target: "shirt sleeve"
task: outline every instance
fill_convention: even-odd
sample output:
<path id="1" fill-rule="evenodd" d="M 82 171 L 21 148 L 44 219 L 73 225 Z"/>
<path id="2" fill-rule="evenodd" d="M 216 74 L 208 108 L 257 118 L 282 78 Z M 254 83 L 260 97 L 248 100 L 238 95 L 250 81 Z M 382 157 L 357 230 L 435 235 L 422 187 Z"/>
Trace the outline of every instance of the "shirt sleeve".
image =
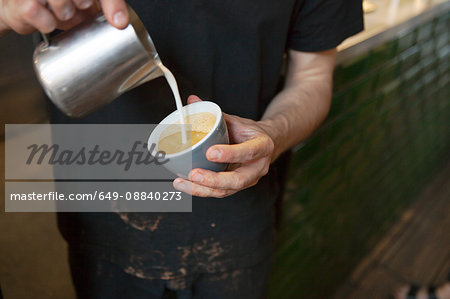
<path id="1" fill-rule="evenodd" d="M 294 50 L 309 52 L 322 51 L 334 48 L 347 38 L 365 29 L 363 23 L 362 0 L 298 0 L 296 9 L 292 21 L 287 43 L 287 47 Z"/>

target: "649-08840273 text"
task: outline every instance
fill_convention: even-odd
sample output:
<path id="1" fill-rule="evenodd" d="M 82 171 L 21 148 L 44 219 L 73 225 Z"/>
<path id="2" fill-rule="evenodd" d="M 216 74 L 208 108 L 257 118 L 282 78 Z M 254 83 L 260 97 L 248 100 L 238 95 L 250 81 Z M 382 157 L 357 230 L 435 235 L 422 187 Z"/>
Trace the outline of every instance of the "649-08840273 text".
<path id="1" fill-rule="evenodd" d="M 74 201 L 92 201 L 96 200 L 105 201 L 109 200 L 114 201 L 122 199 L 129 200 L 143 200 L 156 201 L 163 200 L 161 201 L 182 200 L 181 192 L 177 191 L 151 191 L 147 192 L 143 191 L 139 192 L 124 192 L 126 193 L 112 192 L 96 191 L 92 193 L 73 193 L 65 194 L 61 192 L 52 191 L 45 193 L 38 193 L 34 192 L 28 193 L 10 193 L 10 201 L 36 200 L 41 201 L 67 201 L 65 200 Z"/>

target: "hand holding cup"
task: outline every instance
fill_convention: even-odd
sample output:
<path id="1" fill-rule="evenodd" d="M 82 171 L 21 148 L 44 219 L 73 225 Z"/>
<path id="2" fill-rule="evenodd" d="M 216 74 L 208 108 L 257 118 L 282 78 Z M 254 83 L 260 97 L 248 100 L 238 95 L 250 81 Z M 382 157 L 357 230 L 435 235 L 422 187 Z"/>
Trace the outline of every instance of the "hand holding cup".
<path id="1" fill-rule="evenodd" d="M 175 189 L 200 197 L 211 197 L 222 198 L 233 194 L 241 190 L 254 186 L 268 171 L 271 162 L 274 149 L 274 142 L 264 128 L 261 122 L 259 122 L 224 113 L 223 115 L 227 125 L 230 138 L 231 145 L 223 144 L 219 144 L 212 146 L 207 150 L 206 155 L 207 159 L 211 162 L 220 163 L 231 163 L 227 171 L 221 171 L 217 172 L 205 169 L 197 168 L 193 169 L 188 175 L 188 179 L 182 178 L 178 178 L 173 182 Z M 189 96 L 188 103 L 200 102 L 202 100 L 195 96 Z"/>

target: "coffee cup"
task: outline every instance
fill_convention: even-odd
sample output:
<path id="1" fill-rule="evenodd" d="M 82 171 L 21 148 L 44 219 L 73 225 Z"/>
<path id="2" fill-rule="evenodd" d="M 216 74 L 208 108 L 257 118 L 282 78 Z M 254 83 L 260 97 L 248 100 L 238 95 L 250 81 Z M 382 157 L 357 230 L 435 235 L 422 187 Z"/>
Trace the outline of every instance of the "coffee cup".
<path id="1" fill-rule="evenodd" d="M 180 118 L 178 109 L 162 120 L 149 136 L 148 141 L 148 149 L 154 157 L 160 151 L 167 152 L 165 157 L 168 161 L 162 165 L 173 173 L 183 178 L 187 178 L 190 171 L 195 168 L 200 168 L 218 172 L 223 171 L 229 166 L 225 163 L 218 163 L 209 161 L 206 157 L 206 151 L 212 146 L 216 144 L 228 144 L 229 142 L 227 127 L 220 108 L 217 104 L 207 101 L 200 101 L 182 107 L 183 114 L 187 121 L 187 125 L 179 125 Z M 175 138 L 179 144 L 174 147 L 180 146 L 181 151 L 177 151 L 178 148 L 167 148 L 165 140 Z M 181 130 L 186 130 L 189 136 L 188 141 L 194 141 L 183 146 L 181 143 Z M 203 131 L 202 138 L 195 143 L 195 136 L 198 131 Z M 213 121 L 203 119 L 213 117 Z M 207 131 L 204 130 L 206 125 Z"/>

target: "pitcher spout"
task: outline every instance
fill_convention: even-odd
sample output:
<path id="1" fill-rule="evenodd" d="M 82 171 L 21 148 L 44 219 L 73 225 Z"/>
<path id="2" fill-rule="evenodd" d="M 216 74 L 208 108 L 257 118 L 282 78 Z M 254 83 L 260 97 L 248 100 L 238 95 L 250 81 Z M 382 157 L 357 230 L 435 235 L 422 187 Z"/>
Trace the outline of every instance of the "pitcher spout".
<path id="1" fill-rule="evenodd" d="M 159 63 L 154 63 L 157 61 L 153 61 L 150 65 L 145 65 L 135 72 L 120 86 L 119 91 L 120 93 L 129 91 L 130 90 L 159 77 L 164 76 L 164 74 L 159 67 Z"/>
<path id="2" fill-rule="evenodd" d="M 155 64 L 153 70 L 152 68 L 151 72 L 146 75 L 143 79 L 141 83 L 141 84 L 146 83 L 154 79 L 159 77 L 164 76 L 164 74 L 160 67 L 162 64 L 158 54 L 156 53 L 153 58 L 154 64 Z"/>

